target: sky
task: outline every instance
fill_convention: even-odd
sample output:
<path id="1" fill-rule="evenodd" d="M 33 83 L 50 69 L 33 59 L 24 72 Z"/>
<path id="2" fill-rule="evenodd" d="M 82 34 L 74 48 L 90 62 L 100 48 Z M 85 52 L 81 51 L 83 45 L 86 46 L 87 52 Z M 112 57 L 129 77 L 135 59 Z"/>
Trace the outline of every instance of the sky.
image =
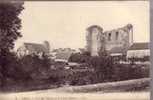
<path id="1" fill-rule="evenodd" d="M 134 28 L 133 34 L 134 40 L 134 42 L 149 42 L 150 37 L 149 26 L 149 2 L 147 1 L 72 1 L 68 1 L 64 2 L 60 1 L 44 1 L 46 2 L 40 1 L 25 1 L 24 5 L 25 9 L 21 13 L 20 17 L 22 20 L 22 27 L 21 32 L 23 36 L 23 37 L 17 40 L 16 43 L 15 48 L 17 48 L 23 44 L 24 42 L 37 43 L 41 43 L 46 40 L 50 42 L 51 48 L 67 48 L 67 47 L 76 49 L 79 48 L 84 48 L 86 44 L 85 35 L 86 37 L 86 28 L 90 26 L 91 25 L 100 25 L 103 29 L 105 31 L 117 28 L 122 27 L 128 24 L 132 24 Z"/>

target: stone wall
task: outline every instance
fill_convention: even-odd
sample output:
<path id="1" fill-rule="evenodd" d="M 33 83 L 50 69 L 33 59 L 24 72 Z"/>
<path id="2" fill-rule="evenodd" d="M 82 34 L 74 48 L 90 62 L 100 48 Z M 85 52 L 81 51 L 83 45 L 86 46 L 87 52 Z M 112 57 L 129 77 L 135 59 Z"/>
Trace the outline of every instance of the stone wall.
<path id="1" fill-rule="evenodd" d="M 103 35 L 103 30 L 100 26 L 94 25 L 92 27 L 91 25 L 88 29 L 87 27 L 87 38 L 86 36 L 87 44 L 87 51 L 89 51 L 90 52 L 92 56 L 98 56 L 99 51 L 101 50 L 102 46 L 106 45 L 102 43 L 105 43 L 103 42 L 102 41 L 103 37 L 102 39 Z"/>
<path id="2" fill-rule="evenodd" d="M 129 24 L 125 26 L 120 28 L 109 31 L 104 32 L 105 35 L 106 33 L 106 49 L 109 50 L 113 49 L 115 47 L 120 47 L 125 49 L 126 50 L 133 42 L 133 36 L 132 38 L 133 34 L 132 36 L 133 32 L 133 28 L 131 24 Z"/>

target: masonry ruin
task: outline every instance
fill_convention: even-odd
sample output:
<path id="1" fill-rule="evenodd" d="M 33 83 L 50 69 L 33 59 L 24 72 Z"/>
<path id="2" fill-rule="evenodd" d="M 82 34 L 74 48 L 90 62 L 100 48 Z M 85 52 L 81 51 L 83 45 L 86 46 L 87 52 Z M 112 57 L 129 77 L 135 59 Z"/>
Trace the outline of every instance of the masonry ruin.
<path id="1" fill-rule="evenodd" d="M 133 43 L 133 26 L 131 24 L 127 24 L 126 26 L 119 28 L 108 31 L 103 32 L 103 28 L 97 25 L 93 25 L 87 28 L 86 39 L 87 42 L 86 49 L 88 51 L 91 53 L 91 56 L 98 56 L 100 52 L 104 52 L 102 51 L 106 50 L 110 53 L 113 53 L 113 51 L 118 51 L 118 50 L 122 51 L 122 54 L 124 54 L 127 50 Z"/>

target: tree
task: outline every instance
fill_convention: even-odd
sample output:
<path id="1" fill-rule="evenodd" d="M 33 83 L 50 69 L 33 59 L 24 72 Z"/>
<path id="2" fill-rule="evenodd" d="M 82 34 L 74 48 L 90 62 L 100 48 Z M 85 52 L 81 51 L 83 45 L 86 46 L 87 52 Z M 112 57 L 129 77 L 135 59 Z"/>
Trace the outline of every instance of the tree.
<path id="1" fill-rule="evenodd" d="M 108 56 L 94 56 L 93 58 L 92 56 L 88 62 L 88 64 L 94 68 L 95 76 L 95 81 L 98 82 L 111 81 L 113 77 L 112 75 L 113 75 L 114 68 L 115 62 L 113 58 L 114 57 Z"/>
<path id="2" fill-rule="evenodd" d="M 14 45 L 14 41 L 18 39 L 18 37 L 21 37 L 22 36 L 19 30 L 20 30 L 21 26 L 21 18 L 20 20 L 19 15 L 23 9 L 23 2 L 2 2 L 4 3 L 0 3 L 0 54 L 4 51 L 10 51 L 8 50 L 13 49 Z"/>
<path id="3" fill-rule="evenodd" d="M 87 63 L 90 58 L 91 57 L 89 52 L 85 52 L 81 53 L 72 53 L 68 60 L 68 61 L 72 62 L 83 63 Z"/>
<path id="4" fill-rule="evenodd" d="M 15 57 L 10 58 L 11 53 L 10 50 L 13 49 L 15 40 L 16 40 L 20 37 L 22 36 L 19 30 L 20 30 L 21 26 L 21 18 L 20 20 L 19 15 L 23 9 L 23 2 L 7 1 L 3 2 L 1 2 L 0 5 L 0 66 L 1 72 L 0 72 L 2 75 L 1 80 L 3 85 L 2 86 L 6 83 L 5 82 L 7 75 L 5 72 L 7 72 L 8 68 L 8 63 L 9 63 L 8 61 L 14 60 L 16 59 L 12 59 Z"/>
<path id="5" fill-rule="evenodd" d="M 24 73 L 26 74 L 22 76 L 26 76 L 30 79 L 36 80 L 39 79 L 47 79 L 49 77 L 50 71 L 49 73 L 50 69 L 50 65 L 52 64 L 51 59 L 48 58 L 48 56 L 44 55 L 40 58 L 39 56 L 34 54 L 35 55 L 29 55 L 23 56 L 23 57 L 19 59 L 20 65 L 20 70 Z"/>

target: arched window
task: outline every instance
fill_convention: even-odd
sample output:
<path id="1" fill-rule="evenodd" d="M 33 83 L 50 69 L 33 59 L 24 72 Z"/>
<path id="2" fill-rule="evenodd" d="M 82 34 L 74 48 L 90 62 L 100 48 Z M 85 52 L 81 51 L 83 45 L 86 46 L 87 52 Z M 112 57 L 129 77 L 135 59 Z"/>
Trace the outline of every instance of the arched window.
<path id="1" fill-rule="evenodd" d="M 114 39 L 118 40 L 119 34 L 118 30 L 116 33 L 116 38 Z"/>
<path id="2" fill-rule="evenodd" d="M 108 41 L 111 41 L 111 33 L 109 33 L 108 36 Z"/>

